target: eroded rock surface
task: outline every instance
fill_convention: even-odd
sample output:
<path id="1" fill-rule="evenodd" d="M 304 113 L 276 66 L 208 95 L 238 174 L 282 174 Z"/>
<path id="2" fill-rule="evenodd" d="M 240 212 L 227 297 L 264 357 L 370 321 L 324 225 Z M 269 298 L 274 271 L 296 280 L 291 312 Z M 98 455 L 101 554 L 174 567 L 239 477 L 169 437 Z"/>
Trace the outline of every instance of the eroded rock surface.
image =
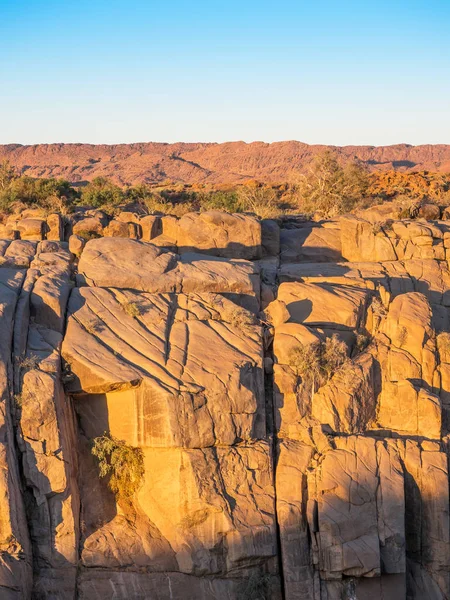
<path id="1" fill-rule="evenodd" d="M 214 211 L 182 218 L 121 214 L 112 220 L 99 211 L 84 211 L 64 229 L 58 215 L 6 223 L 0 242 L 0 296 L 2 396 L 0 458 L 2 464 L 0 599 L 89 600 L 94 599 L 209 600 L 441 600 L 450 599 L 450 541 L 448 451 L 450 416 L 450 278 L 447 253 L 448 224 L 438 221 L 390 221 L 388 225 L 353 217 L 321 223 L 263 221 Z M 92 441 L 105 433 L 141 450 L 144 472 L 136 492 L 126 498 L 112 492 L 92 452 Z"/>

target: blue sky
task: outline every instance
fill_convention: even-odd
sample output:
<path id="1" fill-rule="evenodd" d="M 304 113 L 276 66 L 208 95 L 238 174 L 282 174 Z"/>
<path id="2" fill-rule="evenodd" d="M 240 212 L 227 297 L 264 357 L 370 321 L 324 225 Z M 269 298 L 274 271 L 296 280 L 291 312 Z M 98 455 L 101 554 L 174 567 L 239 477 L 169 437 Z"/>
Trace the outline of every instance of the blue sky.
<path id="1" fill-rule="evenodd" d="M 450 0 L 331 1 L 177 0 L 59 0 L 0 0 L 0 143 L 35 143 L 68 142 L 112 143 L 147 141 L 272 141 L 294 139 L 311 143 L 347 144 L 450 143 Z"/>

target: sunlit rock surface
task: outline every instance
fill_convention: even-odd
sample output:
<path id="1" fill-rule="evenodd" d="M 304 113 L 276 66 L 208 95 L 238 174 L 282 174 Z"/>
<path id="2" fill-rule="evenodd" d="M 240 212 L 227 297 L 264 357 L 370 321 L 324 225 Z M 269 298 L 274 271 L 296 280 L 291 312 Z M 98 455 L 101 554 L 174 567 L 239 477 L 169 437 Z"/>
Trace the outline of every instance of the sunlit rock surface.
<path id="1" fill-rule="evenodd" d="M 322 223 L 264 221 L 212 211 L 180 218 L 122 213 L 111 219 L 99 211 L 87 211 L 63 220 L 57 214 L 4 224 L 0 246 L 1 399 L 0 598 L 10 599 L 301 600 L 442 600 L 450 598 L 450 538 L 448 456 L 450 401 L 450 277 L 447 252 L 450 247 L 450 226 L 440 221 L 392 221 L 388 227 L 353 216 Z M 126 499 L 112 493 L 92 452 L 92 440 L 105 432 L 141 450 L 145 471 L 136 493 Z M 319 353 L 330 347 L 340 348 L 340 364 L 327 371 L 330 359 Z"/>

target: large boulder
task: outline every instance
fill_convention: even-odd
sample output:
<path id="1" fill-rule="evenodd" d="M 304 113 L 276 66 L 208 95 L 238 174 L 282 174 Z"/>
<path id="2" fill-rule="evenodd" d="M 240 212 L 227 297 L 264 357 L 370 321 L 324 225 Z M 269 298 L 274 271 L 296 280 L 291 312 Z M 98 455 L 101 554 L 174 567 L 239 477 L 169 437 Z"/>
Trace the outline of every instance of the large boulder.
<path id="1" fill-rule="evenodd" d="M 256 219 L 247 215 L 231 214 L 219 211 L 208 211 L 201 213 L 189 213 L 180 218 L 178 225 L 177 244 L 180 253 L 191 252 L 198 252 L 216 256 L 231 258 L 256 259 L 262 257 L 261 223 Z"/>

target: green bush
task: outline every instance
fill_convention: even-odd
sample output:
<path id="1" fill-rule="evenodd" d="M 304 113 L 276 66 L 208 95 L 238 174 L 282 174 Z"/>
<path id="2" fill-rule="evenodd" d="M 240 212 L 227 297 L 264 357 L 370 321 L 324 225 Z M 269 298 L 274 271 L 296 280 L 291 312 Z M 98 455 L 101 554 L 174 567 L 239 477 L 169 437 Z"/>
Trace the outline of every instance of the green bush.
<path id="1" fill-rule="evenodd" d="M 98 460 L 100 475 L 102 477 L 109 477 L 108 482 L 109 489 L 119 498 L 129 499 L 133 496 L 140 486 L 143 477 L 145 473 L 143 455 L 142 449 L 128 445 L 125 441 L 120 440 L 105 432 L 102 436 L 97 437 L 93 439 L 92 453 Z"/>
<path id="2" fill-rule="evenodd" d="M 78 191 L 73 188 L 67 180 L 63 179 L 50 179 L 44 178 L 40 179 L 27 176 L 18 176 L 6 160 L 0 166 L 0 211 L 9 212 L 14 204 L 21 203 L 27 206 L 37 206 L 49 210 L 56 210 L 63 212 L 75 200 L 79 197 Z"/>
<path id="3" fill-rule="evenodd" d="M 103 177 L 96 177 L 82 189 L 80 204 L 97 208 L 104 206 L 114 207 L 125 201 L 125 194 L 123 190 L 109 180 Z"/>

